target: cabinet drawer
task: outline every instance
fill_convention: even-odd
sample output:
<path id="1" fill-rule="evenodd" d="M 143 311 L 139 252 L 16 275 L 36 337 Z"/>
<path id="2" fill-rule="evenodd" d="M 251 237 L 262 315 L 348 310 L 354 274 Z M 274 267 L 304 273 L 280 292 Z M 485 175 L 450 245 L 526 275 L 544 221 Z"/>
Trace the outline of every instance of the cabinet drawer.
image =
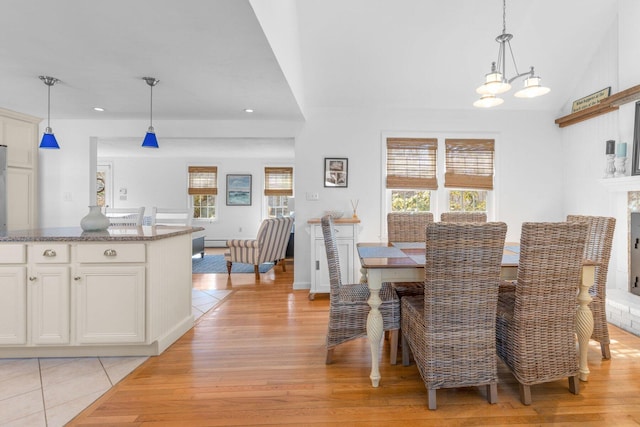
<path id="1" fill-rule="evenodd" d="M 335 225 L 334 223 L 334 227 L 336 238 L 352 238 L 354 234 L 353 233 L 353 226 L 346 225 Z M 323 237 L 322 226 L 315 226 L 315 238 L 322 239 Z"/>
<path id="2" fill-rule="evenodd" d="M 0 247 L 0 264 L 19 264 L 26 263 L 26 246 L 23 244 L 2 244 Z"/>
<path id="3" fill-rule="evenodd" d="M 129 244 L 117 243 L 103 243 L 99 244 L 93 244 L 79 245 L 77 248 L 77 260 L 81 263 L 138 263 L 145 262 L 145 245 L 142 243 Z"/>
<path id="4" fill-rule="evenodd" d="M 70 263 L 69 248 L 69 244 L 33 244 L 30 248 L 29 258 L 31 262 L 40 263 Z"/>

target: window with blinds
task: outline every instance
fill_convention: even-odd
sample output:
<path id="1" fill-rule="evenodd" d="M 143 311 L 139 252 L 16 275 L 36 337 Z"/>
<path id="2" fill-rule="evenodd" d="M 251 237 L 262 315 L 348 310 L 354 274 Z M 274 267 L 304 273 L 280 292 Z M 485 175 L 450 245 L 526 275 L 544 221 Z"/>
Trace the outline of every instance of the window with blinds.
<path id="1" fill-rule="evenodd" d="M 293 167 L 265 167 L 264 194 L 266 196 L 267 212 L 267 216 L 270 218 L 285 217 L 290 215 L 293 208 L 289 206 L 293 195 Z"/>
<path id="2" fill-rule="evenodd" d="M 293 167 L 265 167 L 265 187 L 264 192 L 265 196 L 293 196 Z"/>
<path id="3" fill-rule="evenodd" d="M 217 166 L 189 166 L 188 171 L 188 194 L 192 197 L 193 219 L 214 219 L 216 216 L 216 201 L 218 192 L 217 183 Z"/>
<path id="4" fill-rule="evenodd" d="M 437 139 L 433 138 L 387 138 L 387 171 L 386 188 L 393 189 L 434 190 L 438 188 L 438 184 L 436 175 L 437 163 Z"/>
<path id="5" fill-rule="evenodd" d="M 493 190 L 494 164 L 494 140 L 486 139 L 445 139 L 445 181 L 444 186 L 448 188 L 460 188 L 486 190 Z"/>

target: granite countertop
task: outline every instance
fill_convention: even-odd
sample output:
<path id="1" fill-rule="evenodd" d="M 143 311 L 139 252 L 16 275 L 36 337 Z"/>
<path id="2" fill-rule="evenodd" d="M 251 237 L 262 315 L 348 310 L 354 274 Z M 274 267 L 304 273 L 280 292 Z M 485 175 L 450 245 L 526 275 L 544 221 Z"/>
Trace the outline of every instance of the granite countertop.
<path id="1" fill-rule="evenodd" d="M 0 234 L 0 243 L 5 242 L 61 241 L 145 241 L 156 240 L 195 232 L 204 230 L 204 227 L 164 226 L 147 226 L 135 227 L 129 226 L 109 227 L 106 231 L 88 232 L 84 231 L 79 227 L 47 228 L 10 231 Z"/>

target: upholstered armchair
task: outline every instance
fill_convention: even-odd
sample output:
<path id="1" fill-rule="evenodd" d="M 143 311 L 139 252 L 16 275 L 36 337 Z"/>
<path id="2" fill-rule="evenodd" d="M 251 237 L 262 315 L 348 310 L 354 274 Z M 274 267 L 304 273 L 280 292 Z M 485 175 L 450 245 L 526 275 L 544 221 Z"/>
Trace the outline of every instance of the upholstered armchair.
<path id="1" fill-rule="evenodd" d="M 255 276 L 259 281 L 259 265 L 266 262 L 272 262 L 277 263 L 285 258 L 286 250 L 293 224 L 293 218 L 289 217 L 271 218 L 263 221 L 258 231 L 256 239 L 234 239 L 226 241 L 230 252 L 224 254 L 227 266 L 228 274 L 230 274 L 233 262 L 250 264 L 254 265 Z M 285 263 L 282 261 L 282 270 L 286 271 Z"/>

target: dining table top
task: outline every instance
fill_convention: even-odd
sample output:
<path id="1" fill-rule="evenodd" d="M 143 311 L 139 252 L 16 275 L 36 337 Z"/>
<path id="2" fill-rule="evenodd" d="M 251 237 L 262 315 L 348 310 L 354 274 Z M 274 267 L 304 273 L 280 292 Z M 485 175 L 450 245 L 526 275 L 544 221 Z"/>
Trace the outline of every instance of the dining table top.
<path id="1" fill-rule="evenodd" d="M 425 261 L 425 242 L 410 242 L 372 243 L 362 242 L 357 244 L 357 251 L 363 268 L 397 268 L 424 267 Z M 502 267 L 517 267 L 519 260 L 520 247 L 518 243 L 511 243 L 507 242 L 504 247 L 502 263 Z"/>

